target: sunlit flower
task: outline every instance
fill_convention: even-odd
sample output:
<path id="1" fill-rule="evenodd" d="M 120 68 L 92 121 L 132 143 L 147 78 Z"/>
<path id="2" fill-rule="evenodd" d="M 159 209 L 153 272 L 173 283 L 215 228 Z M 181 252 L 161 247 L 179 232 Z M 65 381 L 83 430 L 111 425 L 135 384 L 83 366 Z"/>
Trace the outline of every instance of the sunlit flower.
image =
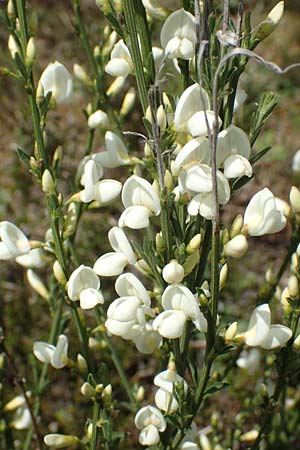
<path id="1" fill-rule="evenodd" d="M 107 128 L 109 125 L 109 120 L 107 115 L 104 111 L 100 110 L 97 110 L 89 116 L 88 121 L 88 125 L 90 129 L 93 129 L 98 127 Z"/>
<path id="2" fill-rule="evenodd" d="M 57 61 L 49 64 L 42 74 L 39 82 L 43 88 L 45 95 L 50 92 L 52 93 L 52 97 L 57 104 L 67 103 L 71 99 L 73 92 L 73 84 L 71 76 L 66 67 Z"/>
<path id="3" fill-rule="evenodd" d="M 295 173 L 299 173 L 300 171 L 300 148 L 299 151 L 298 149 L 294 155 L 292 163 L 292 168 Z"/>
<path id="4" fill-rule="evenodd" d="M 184 270 L 183 266 L 179 264 L 176 260 L 172 260 L 166 265 L 164 267 L 162 271 L 162 276 L 165 281 L 170 284 L 179 283 L 183 280 L 184 276 Z"/>
<path id="5" fill-rule="evenodd" d="M 35 248 L 30 250 L 29 251 L 29 252 L 25 254 L 16 257 L 16 262 L 22 266 L 28 268 L 41 268 L 45 266 L 46 262 L 44 251 L 40 248 Z"/>
<path id="6" fill-rule="evenodd" d="M 196 33 L 196 28 L 195 19 L 193 15 L 183 9 L 181 9 L 172 13 L 166 20 L 161 30 L 161 44 L 169 58 L 173 58 L 192 59 L 195 53 Z"/>
<path id="7" fill-rule="evenodd" d="M 94 307 L 99 304 L 103 304 L 104 300 L 102 293 L 99 289 L 100 287 L 100 282 L 99 278 L 92 268 L 88 267 L 89 266 L 80 265 L 71 275 L 68 282 L 68 294 L 69 298 L 73 301 L 80 300 L 80 307 L 83 309 L 90 309 Z"/>
<path id="8" fill-rule="evenodd" d="M 149 446 L 158 444 L 160 440 L 159 432 L 165 431 L 166 427 L 166 422 L 161 412 L 156 408 L 152 406 L 145 406 L 138 411 L 135 417 L 135 426 L 141 431 L 139 437 L 139 443 L 142 445 Z"/>
<path id="9" fill-rule="evenodd" d="M 56 346 L 40 341 L 34 342 L 33 349 L 34 354 L 38 360 L 44 363 L 50 363 L 55 369 L 60 369 L 66 366 L 68 362 L 67 351 L 68 353 L 68 338 L 64 335 L 60 335 L 57 342 Z"/>
<path id="10" fill-rule="evenodd" d="M 25 398 L 23 394 L 21 394 L 9 401 L 4 407 L 4 411 L 7 412 L 15 411 L 12 421 L 10 423 L 11 427 L 17 430 L 24 430 L 30 428 L 32 424 L 32 420 L 31 415 L 26 402 Z M 30 397 L 31 396 L 31 392 L 27 391 L 25 396 Z"/>
<path id="11" fill-rule="evenodd" d="M 44 436 L 44 443 L 48 446 L 52 448 L 59 449 L 67 447 L 73 446 L 79 442 L 79 439 L 75 436 L 66 435 L 58 434 L 52 433 L 54 434 L 48 434 Z"/>
<path id="12" fill-rule="evenodd" d="M 270 190 L 266 188 L 264 188 L 253 196 L 245 210 L 244 221 L 245 226 L 247 226 L 248 232 L 251 236 L 261 236 L 267 234 L 275 233 L 280 231 L 286 226 L 286 219 L 281 210 L 278 209 L 274 196 Z"/>
<path id="13" fill-rule="evenodd" d="M 133 71 L 133 64 L 130 53 L 126 45 L 123 40 L 121 40 L 115 44 L 111 53 L 110 60 L 105 67 L 105 72 L 113 76 L 117 76 L 126 77 Z"/>
<path id="14" fill-rule="evenodd" d="M 148 14 L 155 19 L 162 20 L 163 20 L 167 17 L 168 11 L 162 6 L 158 0 L 142 0 L 142 2 Z"/>
<path id="15" fill-rule="evenodd" d="M 240 258 L 241 257 L 246 253 L 248 248 L 248 244 L 247 240 L 245 236 L 241 234 L 239 234 L 234 237 L 225 244 L 224 249 L 224 253 L 228 256 L 236 258 Z"/>
<path id="16" fill-rule="evenodd" d="M 0 236 L 1 240 L 0 245 L 0 260 L 5 260 L 12 259 L 21 255 L 28 253 L 30 250 L 30 245 L 29 241 L 23 232 L 17 227 L 13 223 L 6 221 L 2 221 L 0 224 Z"/>
<path id="17" fill-rule="evenodd" d="M 157 407 L 162 410 L 168 412 L 172 413 L 178 409 L 178 403 L 174 395 L 174 388 L 176 384 L 183 383 L 184 389 L 186 392 L 188 386 L 185 380 L 177 373 L 175 369 L 168 369 L 155 376 L 154 380 L 154 384 L 159 387 L 156 393 L 155 398 L 155 402 Z"/>
<path id="18" fill-rule="evenodd" d="M 106 151 L 96 153 L 92 155 L 92 159 L 98 164 L 106 168 L 113 168 L 128 164 L 129 162 L 129 158 L 126 146 L 120 137 L 116 134 L 108 130 L 105 135 L 105 141 Z"/>

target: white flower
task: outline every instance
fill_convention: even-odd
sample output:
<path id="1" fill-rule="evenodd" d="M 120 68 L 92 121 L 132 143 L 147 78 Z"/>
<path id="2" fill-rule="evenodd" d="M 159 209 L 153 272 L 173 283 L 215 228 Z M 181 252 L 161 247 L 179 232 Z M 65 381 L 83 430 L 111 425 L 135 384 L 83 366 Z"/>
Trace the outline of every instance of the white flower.
<path id="1" fill-rule="evenodd" d="M 13 223 L 6 221 L 2 221 L 0 224 L 0 236 L 1 240 L 0 245 L 0 260 L 5 260 L 12 259 L 21 255 L 28 253 L 30 250 L 30 244 L 27 238 L 23 232 L 17 227 Z"/>
<path id="2" fill-rule="evenodd" d="M 245 211 L 244 220 L 244 224 L 247 225 L 248 231 L 251 236 L 261 236 L 265 234 L 275 233 L 280 231 L 286 226 L 286 219 L 283 214 L 278 208 L 273 194 L 269 189 L 265 188 L 253 195 Z"/>
<path id="3" fill-rule="evenodd" d="M 141 282 L 134 274 L 130 273 L 124 273 L 118 277 L 115 283 L 115 289 L 120 297 L 131 296 L 135 296 L 139 298 L 146 306 L 150 306 L 151 302 L 150 297 L 147 291 Z"/>
<path id="4" fill-rule="evenodd" d="M 161 44 L 169 58 L 175 58 L 190 59 L 194 57 L 196 40 L 196 27 L 194 15 L 182 9 L 172 12 L 163 25 L 160 36 Z"/>
<path id="5" fill-rule="evenodd" d="M 236 112 L 244 103 L 247 98 L 247 93 L 242 89 L 237 89 L 235 98 L 234 103 L 234 112 Z"/>
<path id="6" fill-rule="evenodd" d="M 128 240 L 123 230 L 117 227 L 114 227 L 109 231 L 108 236 L 110 244 L 115 251 L 102 255 L 95 263 L 93 268 L 96 273 L 101 276 L 111 276 L 120 275 L 128 264 L 136 264 L 136 257 Z"/>
<path id="7" fill-rule="evenodd" d="M 300 148 L 295 154 L 293 158 L 292 165 L 292 170 L 297 173 L 299 173 L 300 171 Z"/>
<path id="8" fill-rule="evenodd" d="M 160 388 L 157 391 L 155 397 L 155 402 L 158 408 L 164 411 L 172 413 L 178 409 L 178 403 L 174 395 L 174 387 L 175 385 L 183 382 L 184 390 L 187 391 L 188 386 L 185 380 L 173 369 L 168 369 L 155 376 L 154 380 L 154 384 Z"/>
<path id="9" fill-rule="evenodd" d="M 57 342 L 56 346 L 40 341 L 34 342 L 33 349 L 34 354 L 38 360 L 44 363 L 50 363 L 55 369 L 60 369 L 66 366 L 68 362 L 67 351 L 68 353 L 68 338 L 64 335 L 60 335 Z"/>
<path id="10" fill-rule="evenodd" d="M 103 174 L 103 167 L 98 163 L 91 159 L 86 162 L 83 169 L 83 173 L 80 181 L 84 188 L 80 193 L 80 200 L 85 203 L 88 203 L 94 200 L 94 190 L 96 184 Z"/>
<path id="11" fill-rule="evenodd" d="M 225 244 L 224 249 L 224 253 L 228 256 L 236 258 L 240 258 L 241 257 L 246 253 L 248 248 L 248 244 L 247 240 L 245 236 L 241 234 L 240 234 L 238 235 L 237 235 L 233 238 L 227 243 Z"/>
<path id="12" fill-rule="evenodd" d="M 173 284 L 166 288 L 162 296 L 162 305 L 165 310 L 156 317 L 153 323 L 153 328 L 158 331 L 160 335 L 166 338 L 171 339 L 179 338 L 182 335 L 186 321 L 190 319 L 192 320 L 196 328 L 200 331 L 207 332 L 207 322 L 201 311 L 200 313 L 199 305 L 195 297 L 189 289 L 183 285 L 179 284 Z"/>
<path id="13" fill-rule="evenodd" d="M 170 284 L 177 283 L 181 283 L 184 277 L 184 270 L 183 266 L 179 264 L 176 260 L 172 260 L 166 265 L 165 265 L 162 271 L 162 276 L 165 281 Z"/>
<path id="14" fill-rule="evenodd" d="M 126 209 L 122 214 L 119 220 L 119 227 L 127 226 L 134 229 L 146 228 L 149 224 L 149 217 L 154 214 L 156 216 L 160 214 L 160 201 L 157 193 L 148 181 L 136 175 L 132 175 L 124 184 L 122 192 L 122 202 Z"/>
<path id="15" fill-rule="evenodd" d="M 266 18 L 259 26 L 255 35 L 255 38 L 262 40 L 264 39 L 272 33 L 277 27 L 283 15 L 284 11 L 284 1 L 282 0 L 277 3 L 269 13 Z"/>
<path id="16" fill-rule="evenodd" d="M 139 436 L 139 440 L 140 444 L 148 446 L 158 444 L 160 439 L 159 432 L 165 431 L 166 427 L 166 422 L 161 412 L 156 408 L 152 406 L 145 406 L 140 409 L 137 413 L 135 417 L 135 425 L 141 432 Z"/>
<path id="17" fill-rule="evenodd" d="M 268 304 L 262 304 L 255 308 L 251 316 L 247 330 L 244 334 L 244 339 L 246 344 L 252 347 L 260 346 L 265 349 L 273 349 L 284 345 L 292 337 L 292 330 L 285 326 L 279 324 L 271 325 L 271 312 Z"/>
<path id="18" fill-rule="evenodd" d="M 99 289 L 100 287 L 100 282 L 99 278 L 92 268 L 82 265 L 80 265 L 71 275 L 68 282 L 68 294 L 69 298 L 73 301 L 80 300 L 80 307 L 83 309 L 90 309 L 94 307 L 99 304 L 102 304 L 104 301 L 102 293 Z"/>
<path id="19" fill-rule="evenodd" d="M 257 348 L 253 348 L 247 351 L 245 349 L 241 354 L 239 358 L 237 359 L 236 363 L 239 368 L 244 369 L 250 372 L 251 373 L 253 373 L 258 369 L 260 360 L 260 355 L 259 350 L 255 349 Z"/>
<path id="20" fill-rule="evenodd" d="M 14 398 L 10 401 L 4 406 L 4 411 L 10 412 L 15 411 L 13 419 L 10 423 L 11 427 L 17 430 L 24 430 L 29 428 L 32 424 L 32 420 L 31 415 L 26 402 L 25 398 L 23 394 L 21 394 Z M 31 397 L 31 391 L 26 392 L 27 397 Z"/>
<path id="21" fill-rule="evenodd" d="M 105 206 L 111 203 L 120 195 L 122 188 L 122 183 L 116 180 L 110 179 L 106 179 L 104 180 L 98 181 L 94 186 L 94 200 L 98 202 L 101 206 Z"/>
<path id="22" fill-rule="evenodd" d="M 187 127 L 188 132 L 194 137 L 207 136 L 213 133 L 213 129 L 215 120 L 215 112 L 208 110 L 204 111 L 199 111 L 193 114 L 192 117 L 188 120 Z M 222 120 L 218 116 L 218 130 L 222 124 Z"/>
<path id="23" fill-rule="evenodd" d="M 190 119 L 199 111 L 208 110 L 210 109 L 210 104 L 209 97 L 205 90 L 197 83 L 196 83 L 186 89 L 182 94 L 177 104 L 175 112 L 174 121 L 174 126 L 177 131 L 184 132 L 189 132 L 188 124 Z"/>
<path id="24" fill-rule="evenodd" d="M 217 149 L 217 167 L 223 167 L 224 163 L 227 158 L 233 155 L 237 155 L 241 156 L 246 159 L 248 159 L 250 155 L 251 151 L 251 146 L 247 134 L 241 129 L 231 124 L 229 127 L 223 130 L 218 134 Z"/>
<path id="25" fill-rule="evenodd" d="M 73 84 L 71 76 L 66 67 L 57 61 L 49 64 L 42 74 L 39 82 L 42 86 L 44 91 L 44 95 L 50 92 L 52 93 L 52 97 L 57 104 L 67 103 L 71 99 L 73 92 Z"/>
<path id="26" fill-rule="evenodd" d="M 161 343 L 161 337 L 157 331 L 153 329 L 153 321 L 149 321 L 142 326 L 141 325 L 137 326 L 133 326 L 132 329 L 133 333 L 131 339 L 134 343 L 138 351 L 145 354 L 151 354 L 158 348 Z"/>
<path id="27" fill-rule="evenodd" d="M 133 71 L 133 65 L 130 53 L 128 49 L 123 40 L 121 40 L 115 44 L 111 54 L 110 60 L 105 67 L 105 72 L 113 76 L 117 76 L 126 77 Z"/>
<path id="28" fill-rule="evenodd" d="M 146 307 L 138 297 L 132 296 L 125 296 L 117 299 L 111 303 L 107 311 L 107 318 L 105 325 L 110 333 L 115 335 L 120 336 L 124 339 L 131 339 L 135 337 L 136 333 L 139 329 L 139 326 L 144 326 L 146 322 L 145 314 L 152 315 L 152 310 L 148 307 Z M 133 328 L 134 326 L 138 327 Z"/>
<path id="29" fill-rule="evenodd" d="M 93 129 L 99 127 L 107 128 L 109 125 L 109 120 L 107 114 L 103 111 L 99 109 L 90 115 L 88 119 L 88 125 L 90 129 Z"/>
<path id="30" fill-rule="evenodd" d="M 105 145 L 107 150 L 102 152 L 97 153 L 92 155 L 92 159 L 98 164 L 106 168 L 115 168 L 129 163 L 129 159 L 127 149 L 124 143 L 120 137 L 116 134 L 108 130 L 105 135 Z"/>

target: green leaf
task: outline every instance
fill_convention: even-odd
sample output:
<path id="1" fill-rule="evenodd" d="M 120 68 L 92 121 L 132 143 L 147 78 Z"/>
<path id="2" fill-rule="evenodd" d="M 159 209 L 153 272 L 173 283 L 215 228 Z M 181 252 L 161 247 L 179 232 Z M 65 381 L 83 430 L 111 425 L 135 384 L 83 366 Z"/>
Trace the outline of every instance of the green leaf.
<path id="1" fill-rule="evenodd" d="M 249 161 L 252 165 L 254 164 L 262 158 L 265 154 L 269 152 L 272 148 L 271 146 L 267 146 L 254 155 L 253 156 Z"/>
<path id="2" fill-rule="evenodd" d="M 19 147 L 17 149 L 17 153 L 19 157 L 26 166 L 28 168 L 30 168 L 30 156 Z"/>
<path id="3" fill-rule="evenodd" d="M 251 119 L 250 128 L 250 132 L 249 139 L 252 147 L 260 133 L 262 128 L 271 116 L 274 109 L 278 103 L 277 97 L 271 92 L 262 95 L 258 104 L 257 109 L 253 114 Z"/>

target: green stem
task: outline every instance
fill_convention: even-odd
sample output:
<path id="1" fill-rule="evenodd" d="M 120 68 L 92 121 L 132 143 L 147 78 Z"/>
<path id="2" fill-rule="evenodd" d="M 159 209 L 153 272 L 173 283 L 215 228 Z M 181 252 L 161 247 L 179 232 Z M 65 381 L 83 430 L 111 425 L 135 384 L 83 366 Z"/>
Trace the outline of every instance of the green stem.
<path id="1" fill-rule="evenodd" d="M 96 450 L 97 448 L 97 444 L 98 432 L 97 423 L 99 419 L 100 406 L 97 401 L 96 399 L 93 408 L 93 413 L 92 424 L 93 422 L 92 435 L 90 449 L 91 450 Z"/>
<path id="2" fill-rule="evenodd" d="M 89 371 L 93 373 L 94 369 L 93 364 L 91 360 L 89 348 L 89 342 L 87 333 L 86 328 L 83 323 L 81 319 L 79 314 L 78 309 L 75 305 L 71 304 L 70 306 L 71 308 L 71 312 L 73 320 L 75 324 L 81 345 L 83 354 L 83 356 L 85 359 L 88 366 Z"/>
<path id="3" fill-rule="evenodd" d="M 123 2 L 125 21 L 127 27 L 128 35 L 128 44 L 135 70 L 136 80 L 143 111 L 144 115 L 148 106 L 148 92 L 141 55 L 136 24 L 135 19 L 135 15 L 136 11 L 135 6 L 135 0 L 124 0 Z"/>
<path id="4" fill-rule="evenodd" d="M 28 39 L 27 23 L 26 16 L 25 4 L 25 0 L 16 0 L 17 12 L 19 20 L 20 27 L 21 43 L 21 47 L 23 56 L 25 58 Z"/>
<path id="5" fill-rule="evenodd" d="M 201 254 L 195 278 L 194 286 L 195 288 L 200 287 L 203 281 L 204 277 L 205 270 L 206 268 L 208 255 L 210 250 L 211 243 L 212 229 L 211 221 L 206 221 L 205 230 L 202 246 Z"/>

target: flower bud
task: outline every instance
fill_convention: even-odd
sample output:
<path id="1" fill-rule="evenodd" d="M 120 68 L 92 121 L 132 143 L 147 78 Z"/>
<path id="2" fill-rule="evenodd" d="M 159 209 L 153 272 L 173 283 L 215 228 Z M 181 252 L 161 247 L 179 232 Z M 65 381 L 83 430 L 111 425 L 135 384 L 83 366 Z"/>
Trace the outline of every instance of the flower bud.
<path id="1" fill-rule="evenodd" d="M 37 87 L 36 94 L 36 100 L 39 106 L 40 103 L 41 105 L 41 103 L 44 99 L 44 90 L 43 85 L 39 82 Z"/>
<path id="2" fill-rule="evenodd" d="M 108 384 L 103 390 L 102 395 L 101 395 L 104 402 L 105 403 L 107 404 L 110 403 L 112 394 L 112 388 L 111 384 Z"/>
<path id="3" fill-rule="evenodd" d="M 165 244 L 164 240 L 162 236 L 162 234 L 161 232 L 156 234 L 156 248 L 158 252 L 159 253 L 160 253 L 164 252 L 165 248 Z"/>
<path id="4" fill-rule="evenodd" d="M 16 53 L 20 53 L 20 49 L 18 44 L 14 37 L 11 35 L 10 34 L 8 41 L 8 48 L 12 58 L 14 59 Z"/>
<path id="5" fill-rule="evenodd" d="M 135 397 L 138 402 L 142 402 L 144 400 L 145 394 L 145 390 L 143 386 L 139 386 L 136 393 Z"/>
<path id="6" fill-rule="evenodd" d="M 49 194 L 54 192 L 55 190 L 55 185 L 51 172 L 47 169 L 46 169 L 43 174 L 42 177 L 42 188 L 45 193 Z"/>
<path id="7" fill-rule="evenodd" d="M 186 248 L 187 255 L 188 254 L 190 254 L 194 252 L 199 249 L 201 242 L 201 234 L 199 233 L 200 234 L 196 234 L 190 241 Z"/>
<path id="8" fill-rule="evenodd" d="M 228 273 L 228 265 L 226 264 L 224 264 L 221 269 L 220 273 L 219 290 L 222 290 L 225 285 Z"/>
<path id="9" fill-rule="evenodd" d="M 156 113 L 156 118 L 157 124 L 160 130 L 160 132 L 164 132 L 166 127 L 167 122 L 166 121 L 166 116 L 163 105 L 160 105 L 157 110 Z M 146 111 L 145 117 L 152 125 L 153 120 L 152 116 L 152 112 L 150 106 L 149 106 Z"/>
<path id="10" fill-rule="evenodd" d="M 290 202 L 292 209 L 295 214 L 300 214 L 300 191 L 294 185 L 291 189 L 289 199 L 290 197 Z"/>
<path id="11" fill-rule="evenodd" d="M 79 369 L 83 372 L 87 372 L 88 368 L 87 363 L 84 357 L 80 354 L 78 354 L 77 357 L 77 362 Z"/>
<path id="12" fill-rule="evenodd" d="M 33 36 L 36 34 L 38 27 L 38 16 L 36 10 L 32 10 L 29 16 L 28 23 L 30 29 Z"/>
<path id="13" fill-rule="evenodd" d="M 95 393 L 95 391 L 91 384 L 87 382 L 85 382 L 81 387 L 81 394 L 88 399 L 90 399 Z"/>
<path id="14" fill-rule="evenodd" d="M 7 14 L 10 20 L 14 20 L 16 17 L 16 13 L 13 0 L 9 0 L 7 4 Z"/>
<path id="15" fill-rule="evenodd" d="M 257 437 L 259 433 L 258 430 L 252 430 L 250 431 L 245 433 L 240 436 L 240 441 L 243 442 L 249 442 L 254 441 Z"/>
<path id="16" fill-rule="evenodd" d="M 291 306 L 288 300 L 289 300 L 291 296 L 288 287 L 286 287 L 282 292 L 281 299 L 280 301 L 283 309 L 285 312 L 289 312 L 291 307 Z"/>
<path id="17" fill-rule="evenodd" d="M 49 293 L 46 287 L 39 276 L 31 269 L 30 269 L 28 270 L 27 271 L 27 279 L 31 287 L 43 298 L 47 301 L 49 300 Z"/>
<path id="18" fill-rule="evenodd" d="M 64 272 L 59 262 L 56 260 L 53 265 L 53 273 L 55 278 L 58 282 L 60 284 L 63 286 L 65 286 L 67 282 Z"/>
<path id="19" fill-rule="evenodd" d="M 68 447 L 78 443 L 79 439 L 75 436 L 68 435 L 54 434 L 49 434 L 44 437 L 44 442 L 47 446 L 56 448 L 57 449 Z"/>
<path id="20" fill-rule="evenodd" d="M 295 350 L 299 350 L 300 346 L 300 333 L 294 341 L 293 346 L 293 347 Z"/>
<path id="21" fill-rule="evenodd" d="M 163 268 L 162 272 L 162 276 L 165 281 L 170 284 L 177 283 L 175 284 L 181 283 L 184 277 L 184 270 L 183 266 L 179 264 L 176 260 L 172 260 Z"/>
<path id="22" fill-rule="evenodd" d="M 124 86 L 126 79 L 126 77 L 120 76 L 119 76 L 115 78 L 115 79 L 108 88 L 106 92 L 107 96 L 110 97 L 116 96 L 122 89 Z"/>
<path id="23" fill-rule="evenodd" d="M 59 145 L 56 149 L 54 153 L 53 159 L 53 163 L 56 164 L 61 162 L 63 157 L 63 150 L 61 145 Z"/>
<path id="24" fill-rule="evenodd" d="M 297 253 L 293 253 L 291 258 L 291 262 L 290 269 L 292 273 L 296 274 L 298 270 L 299 261 L 299 257 Z"/>
<path id="25" fill-rule="evenodd" d="M 82 66 L 76 63 L 73 66 L 73 71 L 76 78 L 80 81 L 86 84 L 90 83 L 91 80 L 90 79 L 85 71 Z"/>
<path id="26" fill-rule="evenodd" d="M 198 251 L 194 251 L 193 253 L 188 256 L 184 264 L 183 264 L 185 276 L 192 272 L 192 271 L 196 265 L 199 261 L 199 253 Z"/>
<path id="27" fill-rule="evenodd" d="M 109 127 L 109 120 L 107 114 L 103 111 L 99 109 L 89 116 L 88 121 L 88 125 L 90 129 L 93 129 L 98 127 L 107 128 Z"/>
<path id="28" fill-rule="evenodd" d="M 166 187 L 168 191 L 172 191 L 174 187 L 173 178 L 171 172 L 168 170 L 166 170 L 164 176 L 164 182 Z"/>
<path id="29" fill-rule="evenodd" d="M 233 340 L 237 332 L 237 326 L 238 326 L 237 322 L 233 322 L 227 329 L 225 333 L 225 342 L 229 342 Z"/>
<path id="30" fill-rule="evenodd" d="M 212 448 L 208 439 L 206 435 L 202 433 L 199 434 L 199 439 L 201 446 L 202 449 L 205 450 L 212 450 Z"/>
<path id="31" fill-rule="evenodd" d="M 291 298 L 298 298 L 299 296 L 299 285 L 297 277 L 294 275 L 292 275 L 289 279 L 288 283 L 288 287 Z"/>
<path id="32" fill-rule="evenodd" d="M 32 67 L 36 59 L 36 53 L 35 40 L 32 36 L 27 43 L 25 60 L 28 67 Z"/>
<path id="33" fill-rule="evenodd" d="M 136 93 L 134 88 L 132 86 L 125 95 L 121 106 L 120 113 L 121 116 L 124 117 L 131 112 L 132 109 L 134 105 L 136 97 Z"/>
<path id="34" fill-rule="evenodd" d="M 266 18 L 266 20 L 262 22 L 259 26 L 257 31 L 254 37 L 260 41 L 261 41 L 270 35 L 277 27 L 283 15 L 284 11 L 284 1 L 280 1 L 280 2 L 276 4 L 274 8 L 270 11 Z"/>
<path id="35" fill-rule="evenodd" d="M 224 252 L 226 256 L 234 257 L 235 258 L 239 258 L 241 257 L 247 252 L 248 246 L 247 240 L 245 236 L 241 234 L 240 234 L 238 235 L 237 235 L 228 242 L 224 247 Z"/>
<path id="36" fill-rule="evenodd" d="M 105 56 L 109 54 L 114 46 L 116 42 L 118 36 L 116 31 L 112 31 L 108 38 L 104 44 L 102 48 L 102 55 Z"/>
<path id="37" fill-rule="evenodd" d="M 144 148 L 144 153 L 146 158 L 153 158 L 153 152 L 150 145 L 146 142 Z"/>

